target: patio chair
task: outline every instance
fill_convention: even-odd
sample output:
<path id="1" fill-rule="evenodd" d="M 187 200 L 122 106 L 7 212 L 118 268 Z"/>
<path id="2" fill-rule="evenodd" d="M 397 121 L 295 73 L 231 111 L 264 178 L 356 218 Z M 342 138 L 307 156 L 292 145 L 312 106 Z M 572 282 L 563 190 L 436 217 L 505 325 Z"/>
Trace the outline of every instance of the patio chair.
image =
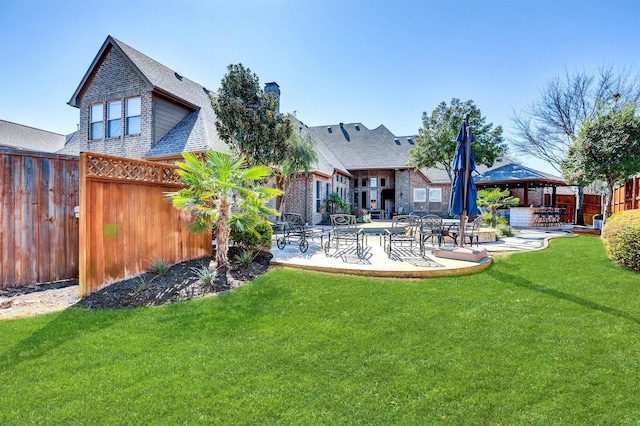
<path id="1" fill-rule="evenodd" d="M 475 240 L 477 246 L 479 246 L 479 232 L 480 228 L 483 223 L 482 216 L 477 216 L 474 220 L 466 224 L 465 225 L 465 240 L 468 240 L 470 245 L 473 246 L 473 241 Z"/>
<path id="2" fill-rule="evenodd" d="M 355 243 L 357 256 L 361 256 L 367 243 L 367 239 L 366 234 L 363 229 L 357 227 L 355 215 L 339 214 L 332 214 L 330 217 L 332 227 L 327 240 L 324 244 L 325 253 L 328 257 L 333 248 L 336 252 L 341 248 L 345 248 Z"/>
<path id="3" fill-rule="evenodd" d="M 438 246 L 441 246 L 444 238 L 450 238 L 455 242 L 457 237 L 457 233 L 455 229 L 455 225 L 448 227 L 444 226 L 443 219 L 439 216 L 431 214 L 421 217 L 418 226 L 418 233 L 420 248 L 420 252 L 423 257 L 426 252 L 426 243 L 429 239 L 433 248 L 435 248 L 435 243 L 437 239 Z"/>
<path id="4" fill-rule="evenodd" d="M 300 252 L 305 253 L 308 248 L 308 239 L 311 238 L 320 237 L 320 245 L 322 246 L 324 231 L 320 229 L 307 228 L 307 227 L 300 214 L 290 213 L 284 213 L 284 222 L 281 222 L 280 227 L 281 236 L 276 239 L 276 244 L 279 249 L 284 249 L 285 246 L 293 241 L 297 241 L 299 244 L 299 248 Z"/>
<path id="5" fill-rule="evenodd" d="M 403 246 L 408 245 L 411 251 L 413 251 L 413 244 L 418 242 L 416 229 L 419 219 L 417 216 L 409 215 L 398 215 L 393 218 L 392 222 L 391 229 L 385 229 L 381 237 L 384 250 L 390 258 L 393 246 Z"/>

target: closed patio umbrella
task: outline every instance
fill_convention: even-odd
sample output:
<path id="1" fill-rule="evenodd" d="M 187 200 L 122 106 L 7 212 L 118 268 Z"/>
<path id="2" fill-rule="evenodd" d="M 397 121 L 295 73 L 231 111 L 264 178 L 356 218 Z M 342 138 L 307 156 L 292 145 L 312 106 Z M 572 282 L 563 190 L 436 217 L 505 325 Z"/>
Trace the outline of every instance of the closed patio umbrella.
<path id="1" fill-rule="evenodd" d="M 469 114 L 467 114 L 461 125 L 457 140 L 458 144 L 454 155 L 452 167 L 454 174 L 451 193 L 449 214 L 453 216 L 460 216 L 460 225 L 459 246 L 464 248 L 464 232 L 465 222 L 469 216 L 472 218 L 481 214 L 477 204 L 477 189 L 471 173 L 475 170 L 475 163 L 472 144 L 474 138 L 469 123 Z"/>

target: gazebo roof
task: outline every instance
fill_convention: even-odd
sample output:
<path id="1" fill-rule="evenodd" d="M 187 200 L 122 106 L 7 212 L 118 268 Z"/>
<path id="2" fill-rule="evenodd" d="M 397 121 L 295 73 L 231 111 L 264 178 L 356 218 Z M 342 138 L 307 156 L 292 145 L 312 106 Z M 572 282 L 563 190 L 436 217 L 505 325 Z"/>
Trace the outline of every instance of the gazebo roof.
<path id="1" fill-rule="evenodd" d="M 510 163 L 503 166 L 489 170 L 473 178 L 477 186 L 488 187 L 486 186 L 523 187 L 526 183 L 530 187 L 541 187 L 570 186 L 562 178 L 557 176 L 529 168 L 517 163 Z"/>

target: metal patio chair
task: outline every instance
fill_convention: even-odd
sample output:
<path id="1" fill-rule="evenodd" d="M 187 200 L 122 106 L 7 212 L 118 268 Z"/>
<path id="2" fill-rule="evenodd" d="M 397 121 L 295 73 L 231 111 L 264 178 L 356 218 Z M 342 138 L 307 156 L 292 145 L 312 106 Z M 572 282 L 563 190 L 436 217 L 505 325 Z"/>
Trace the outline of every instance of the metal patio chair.
<path id="1" fill-rule="evenodd" d="M 361 256 L 367 243 L 367 236 L 363 229 L 359 228 L 356 223 L 356 215 L 334 214 L 330 217 L 332 227 L 327 240 L 324 244 L 325 254 L 329 257 L 331 250 L 335 250 L 334 254 L 340 249 L 355 244 L 357 256 Z"/>
<path id="2" fill-rule="evenodd" d="M 413 245 L 418 243 L 417 234 L 417 229 L 416 229 L 419 219 L 417 216 L 409 215 L 398 215 L 393 218 L 391 229 L 385 229 L 381 236 L 381 240 L 384 249 L 389 258 L 391 255 L 393 246 L 404 246 L 408 245 L 411 251 L 413 251 Z"/>

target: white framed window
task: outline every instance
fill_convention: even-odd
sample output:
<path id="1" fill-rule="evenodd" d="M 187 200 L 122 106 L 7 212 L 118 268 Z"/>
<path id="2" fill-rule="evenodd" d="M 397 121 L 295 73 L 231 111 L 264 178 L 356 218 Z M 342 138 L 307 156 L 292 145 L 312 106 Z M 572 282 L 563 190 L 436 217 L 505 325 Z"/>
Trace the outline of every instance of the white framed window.
<path id="1" fill-rule="evenodd" d="M 377 178 L 375 177 L 371 177 L 370 180 L 370 187 L 373 188 L 377 188 Z"/>
<path id="2" fill-rule="evenodd" d="M 126 99 L 126 135 L 136 135 L 141 133 L 141 99 L 142 98 L 138 97 Z"/>
<path id="3" fill-rule="evenodd" d="M 413 202 L 417 202 L 424 203 L 426 202 L 427 193 L 426 188 L 414 188 Z"/>
<path id="4" fill-rule="evenodd" d="M 107 104 L 107 137 L 113 138 L 121 136 L 121 131 L 122 101 L 114 101 Z"/>
<path id="5" fill-rule="evenodd" d="M 413 211 L 425 211 L 427 208 L 427 188 L 414 188 L 413 193 Z"/>
<path id="6" fill-rule="evenodd" d="M 429 188 L 429 211 L 438 211 L 442 210 L 442 188 Z"/>
<path id="7" fill-rule="evenodd" d="M 429 202 L 442 202 L 442 188 L 429 188 Z"/>
<path id="8" fill-rule="evenodd" d="M 104 109 L 103 104 L 96 104 L 90 106 L 89 129 L 89 140 L 96 140 L 104 138 Z"/>

